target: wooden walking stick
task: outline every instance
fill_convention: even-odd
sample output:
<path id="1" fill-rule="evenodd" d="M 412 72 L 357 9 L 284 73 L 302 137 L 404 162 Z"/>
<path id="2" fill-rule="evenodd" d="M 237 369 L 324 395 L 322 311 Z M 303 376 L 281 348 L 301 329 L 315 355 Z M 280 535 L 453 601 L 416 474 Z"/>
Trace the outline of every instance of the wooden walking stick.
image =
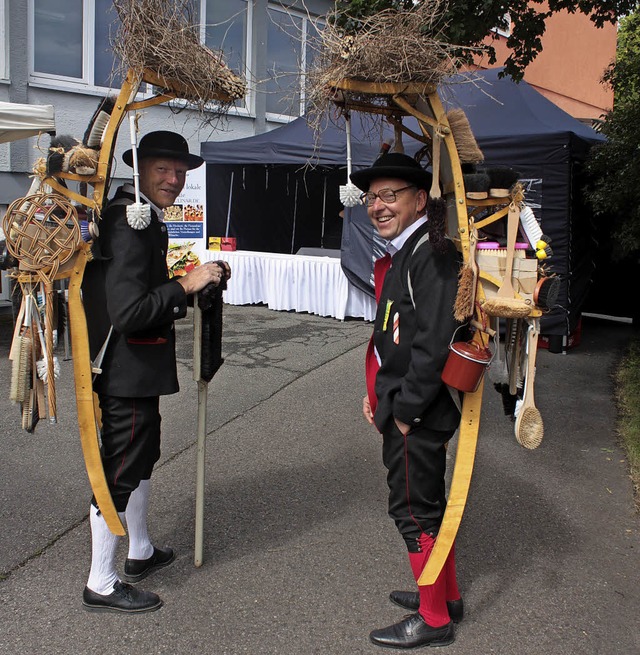
<path id="1" fill-rule="evenodd" d="M 222 292 L 226 287 L 224 276 L 218 287 L 211 284 L 195 295 L 194 304 L 194 328 L 193 379 L 197 382 L 198 392 L 197 433 L 195 536 L 194 563 L 197 568 L 203 564 L 204 506 L 207 400 L 208 384 L 224 361 L 221 355 L 222 327 Z"/>

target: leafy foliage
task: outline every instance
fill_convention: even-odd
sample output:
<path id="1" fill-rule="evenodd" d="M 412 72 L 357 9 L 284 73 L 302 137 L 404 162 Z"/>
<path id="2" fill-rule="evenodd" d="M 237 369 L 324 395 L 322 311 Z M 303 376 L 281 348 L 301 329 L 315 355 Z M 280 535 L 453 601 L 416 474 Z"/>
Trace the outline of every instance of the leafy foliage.
<path id="1" fill-rule="evenodd" d="M 615 96 L 614 109 L 605 116 L 601 131 L 608 138 L 607 142 L 592 149 L 588 165 L 593 181 L 588 193 L 588 197 L 597 214 L 609 221 L 615 247 L 613 254 L 617 260 L 640 250 L 640 141 L 638 137 L 640 130 L 640 13 L 635 13 L 621 20 L 617 56 L 617 61 L 609 67 L 604 76 L 604 81 L 613 87 Z"/>
<path id="2" fill-rule="evenodd" d="M 596 26 L 601 27 L 607 23 L 615 23 L 618 17 L 634 10 L 637 6 L 637 0 L 530 0 L 448 0 L 443 3 L 443 17 L 434 38 L 462 46 L 479 46 L 487 36 L 495 35 L 494 28 L 504 29 L 512 25 L 511 33 L 506 42 L 511 51 L 507 61 L 498 63 L 504 64 L 506 74 L 517 80 L 522 79 L 526 67 L 542 51 L 542 41 L 547 19 L 557 11 L 565 10 L 571 13 L 580 12 L 589 16 Z M 334 20 L 350 34 L 358 30 L 360 19 L 388 8 L 409 9 L 417 3 L 412 0 L 336 0 Z M 488 51 L 489 63 L 496 63 L 496 52 L 490 45 Z M 420 0 L 424 2 L 433 2 L 437 0 Z"/>

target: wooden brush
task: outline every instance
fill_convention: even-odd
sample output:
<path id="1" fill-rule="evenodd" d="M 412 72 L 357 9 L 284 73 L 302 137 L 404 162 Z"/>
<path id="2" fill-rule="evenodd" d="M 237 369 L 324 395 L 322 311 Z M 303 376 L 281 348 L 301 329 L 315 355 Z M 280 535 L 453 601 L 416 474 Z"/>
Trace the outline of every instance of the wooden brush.
<path id="1" fill-rule="evenodd" d="M 451 110 L 446 114 L 454 140 L 460 161 L 464 164 L 471 163 L 479 163 L 484 161 L 484 156 L 481 151 L 474 136 L 469 122 L 464 111 L 459 108 Z"/>
<path id="2" fill-rule="evenodd" d="M 522 403 L 517 412 L 515 426 L 515 436 L 519 444 L 528 449 L 536 449 L 540 444 L 544 435 L 544 426 L 541 415 L 535 404 L 534 396 L 535 364 L 539 331 L 538 322 L 534 319 L 528 328 L 527 343 L 527 372 L 524 385 L 524 394 Z"/>
<path id="3" fill-rule="evenodd" d="M 469 251 L 469 259 L 461 268 L 459 276 L 458 289 L 454 306 L 454 316 L 457 321 L 463 322 L 473 315 L 475 307 L 475 300 L 478 275 L 478 267 L 475 259 L 475 255 L 477 240 L 477 231 L 473 226 L 473 218 L 470 222 Z"/>
<path id="4" fill-rule="evenodd" d="M 106 128 L 108 124 L 115 105 L 115 99 L 106 96 L 100 103 L 97 109 L 92 117 L 83 137 L 83 143 L 90 148 L 100 148 Z"/>
<path id="5" fill-rule="evenodd" d="M 444 252 L 446 249 L 446 224 L 447 210 L 445 198 L 442 198 L 439 180 L 440 172 L 440 163 L 442 140 L 442 135 L 439 127 L 436 127 L 433 132 L 432 175 L 432 183 L 428 194 L 427 207 L 429 241 L 436 252 Z"/>
<path id="6" fill-rule="evenodd" d="M 507 231 L 507 253 L 504 279 L 495 296 L 484 301 L 482 308 L 488 315 L 510 318 L 523 318 L 529 315 L 531 308 L 526 302 L 515 297 L 515 292 L 512 281 L 513 267 L 515 252 L 515 247 L 519 222 L 519 209 L 515 203 L 511 203 L 508 214 Z"/>

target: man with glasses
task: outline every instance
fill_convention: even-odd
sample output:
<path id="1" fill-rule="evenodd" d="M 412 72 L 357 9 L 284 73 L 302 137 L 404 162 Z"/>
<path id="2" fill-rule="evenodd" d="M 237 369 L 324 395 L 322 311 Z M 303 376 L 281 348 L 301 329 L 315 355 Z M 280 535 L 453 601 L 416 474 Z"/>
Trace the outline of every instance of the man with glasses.
<path id="1" fill-rule="evenodd" d="M 373 334 L 367 354 L 367 395 L 363 400 L 363 415 L 383 435 L 383 461 L 388 471 L 389 512 L 406 544 L 414 578 L 418 580 L 431 553 L 446 507 L 445 487 L 446 445 L 459 425 L 460 413 L 456 400 L 441 379 L 450 341 L 457 326 L 453 313 L 460 262 L 455 246 L 449 239 L 436 249 L 429 239 L 429 217 L 425 214 L 431 177 L 413 158 L 400 153 L 382 155 L 370 168 L 353 173 L 350 180 L 364 192 L 361 197 L 376 230 L 387 242 L 387 255 L 375 264 L 377 310 Z M 371 632 L 370 639 L 378 645 L 397 648 L 448 645 L 454 641 L 453 623 L 462 619 L 463 606 L 457 585 L 453 549 L 437 581 L 432 586 L 421 586 L 418 591 L 393 591 L 390 596 L 391 601 L 415 612 L 396 624 Z"/>

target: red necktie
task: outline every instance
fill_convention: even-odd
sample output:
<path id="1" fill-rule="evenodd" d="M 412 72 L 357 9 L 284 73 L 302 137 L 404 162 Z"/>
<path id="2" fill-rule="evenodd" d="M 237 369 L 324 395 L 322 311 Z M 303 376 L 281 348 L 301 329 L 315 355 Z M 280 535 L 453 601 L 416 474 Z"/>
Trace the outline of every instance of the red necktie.
<path id="1" fill-rule="evenodd" d="M 373 414 L 377 406 L 377 399 L 375 393 L 375 382 L 377 373 L 380 368 L 374 350 L 373 334 L 369 342 L 365 360 L 365 370 L 367 393 L 371 408 Z M 374 262 L 374 282 L 376 302 L 378 303 L 380 299 L 384 278 L 391 265 L 391 257 L 389 253 Z"/>

